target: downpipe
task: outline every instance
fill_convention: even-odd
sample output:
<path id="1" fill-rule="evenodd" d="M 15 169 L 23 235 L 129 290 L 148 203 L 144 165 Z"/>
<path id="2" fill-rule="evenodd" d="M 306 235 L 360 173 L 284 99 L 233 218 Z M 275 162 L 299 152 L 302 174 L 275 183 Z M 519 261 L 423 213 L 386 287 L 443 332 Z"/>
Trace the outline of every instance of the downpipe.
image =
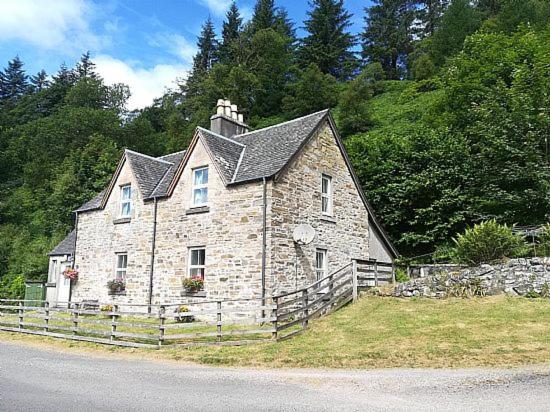
<path id="1" fill-rule="evenodd" d="M 148 313 L 151 313 L 151 308 L 153 296 L 153 289 L 154 271 L 155 251 L 156 239 L 157 217 L 158 198 L 156 197 L 154 198 L 153 219 L 153 228 L 151 250 L 150 272 L 149 275 L 149 285 L 148 308 Z"/>

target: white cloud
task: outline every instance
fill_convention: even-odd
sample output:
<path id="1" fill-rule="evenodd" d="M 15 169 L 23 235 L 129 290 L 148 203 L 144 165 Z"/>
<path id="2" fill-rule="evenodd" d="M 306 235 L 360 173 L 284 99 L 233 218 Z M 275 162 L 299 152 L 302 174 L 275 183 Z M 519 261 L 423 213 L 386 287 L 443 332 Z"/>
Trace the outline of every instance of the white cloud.
<path id="1" fill-rule="evenodd" d="M 89 28 L 89 21 L 95 12 L 92 3 L 87 3 L 82 0 L 58 0 L 45 2 L 44 0 L 0 0 L 0 41 L 9 40 L 22 40 L 45 49 L 66 48 L 80 52 L 87 49 L 97 49 L 109 40 L 105 37 L 96 35 Z"/>
<path id="2" fill-rule="evenodd" d="M 183 36 L 173 33 L 158 33 L 153 36 L 149 37 L 148 42 L 149 46 L 159 47 L 165 49 L 173 55 L 181 59 L 187 63 L 191 63 L 196 52 L 196 45 L 190 42 Z"/>
<path id="3" fill-rule="evenodd" d="M 208 8 L 211 12 L 217 16 L 223 16 L 229 8 L 232 2 L 232 0 L 199 0 L 199 3 Z"/>
<path id="4" fill-rule="evenodd" d="M 123 83 L 128 85 L 132 94 L 128 102 L 128 109 L 132 110 L 142 108 L 152 103 L 155 98 L 161 97 L 166 90 L 175 87 L 175 79 L 183 77 L 188 73 L 189 65 L 174 65 L 160 64 L 148 69 L 137 67 L 131 63 L 120 60 L 108 55 L 97 55 L 94 60 L 96 64 L 97 71 L 104 79 L 107 84 Z"/>

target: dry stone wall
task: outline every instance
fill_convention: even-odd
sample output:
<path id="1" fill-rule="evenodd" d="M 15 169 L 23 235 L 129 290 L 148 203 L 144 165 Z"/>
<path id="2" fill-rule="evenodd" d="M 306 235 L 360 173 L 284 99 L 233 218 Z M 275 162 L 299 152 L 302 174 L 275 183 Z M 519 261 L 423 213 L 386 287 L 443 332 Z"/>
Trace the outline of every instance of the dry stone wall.
<path id="1" fill-rule="evenodd" d="M 494 295 L 504 293 L 512 295 L 531 296 L 540 295 L 550 297 L 550 258 L 512 259 L 504 263 L 492 265 L 485 264 L 478 267 L 469 268 L 457 271 L 443 268 L 429 276 L 409 281 L 395 286 L 394 296 L 403 297 L 421 296 L 426 297 L 441 298 L 452 296 L 465 297 L 479 295 Z"/>

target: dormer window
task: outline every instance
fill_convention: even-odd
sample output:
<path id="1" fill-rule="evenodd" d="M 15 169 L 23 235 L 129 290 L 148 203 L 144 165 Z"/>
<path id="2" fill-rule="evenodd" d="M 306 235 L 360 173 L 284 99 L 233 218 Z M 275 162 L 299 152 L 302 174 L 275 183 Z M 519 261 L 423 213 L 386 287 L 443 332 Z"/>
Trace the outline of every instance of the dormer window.
<path id="1" fill-rule="evenodd" d="M 322 177 L 321 187 L 322 213 L 324 215 L 332 216 L 333 210 L 332 182 L 332 178 L 330 176 L 323 174 Z"/>
<path id="2" fill-rule="evenodd" d="M 131 185 L 128 184 L 120 187 L 120 194 L 121 204 L 120 217 L 126 218 L 131 216 L 132 208 L 131 191 Z"/>
<path id="3" fill-rule="evenodd" d="M 192 207 L 207 206 L 208 202 L 208 167 L 202 167 L 193 170 L 193 177 L 192 200 Z"/>

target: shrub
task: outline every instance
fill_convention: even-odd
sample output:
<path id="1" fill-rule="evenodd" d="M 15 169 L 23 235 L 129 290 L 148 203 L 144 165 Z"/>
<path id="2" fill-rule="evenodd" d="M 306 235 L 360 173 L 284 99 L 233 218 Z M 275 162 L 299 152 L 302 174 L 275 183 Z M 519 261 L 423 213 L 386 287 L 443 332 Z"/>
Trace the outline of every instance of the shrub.
<path id="1" fill-rule="evenodd" d="M 539 254 L 543 256 L 550 256 L 550 224 L 548 224 L 544 227 L 543 227 L 541 232 L 539 236 L 539 244 L 538 246 Z"/>
<path id="2" fill-rule="evenodd" d="M 410 279 L 406 272 L 406 271 L 401 268 L 397 268 L 395 274 L 395 278 L 396 282 L 401 283 L 409 281 Z"/>
<path id="3" fill-rule="evenodd" d="M 508 226 L 499 224 L 494 220 L 490 220 L 476 225 L 472 228 L 468 228 L 463 234 L 459 234 L 457 239 L 453 239 L 455 246 L 455 254 L 458 260 L 463 263 L 476 265 L 482 263 L 486 263 L 501 259 L 505 257 L 513 257 L 521 254 L 525 251 L 526 245 L 525 241 L 521 236 L 513 234 L 511 230 Z"/>

